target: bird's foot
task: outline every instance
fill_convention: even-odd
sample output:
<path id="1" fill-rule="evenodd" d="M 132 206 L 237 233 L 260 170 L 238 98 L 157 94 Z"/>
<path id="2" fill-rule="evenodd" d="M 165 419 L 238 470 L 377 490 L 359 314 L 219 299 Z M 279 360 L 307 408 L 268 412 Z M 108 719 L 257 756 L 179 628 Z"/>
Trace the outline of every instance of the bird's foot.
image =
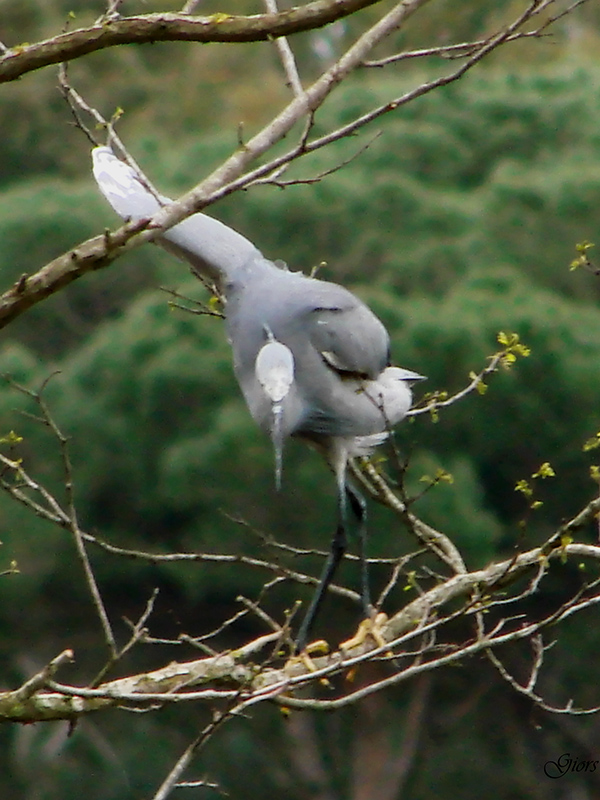
<path id="1" fill-rule="evenodd" d="M 311 657 L 313 655 L 327 655 L 329 652 L 329 645 L 325 640 L 321 639 L 307 644 L 305 648 L 295 656 L 311 673 L 318 670 Z"/>
<path id="2" fill-rule="evenodd" d="M 302 650 L 291 657 L 286 664 L 286 671 L 298 665 L 303 666 L 307 671 L 312 673 L 317 671 L 318 667 L 313 660 L 312 656 L 315 655 L 323 656 L 328 654 L 330 650 L 328 643 L 324 640 L 320 639 L 306 645 Z M 320 681 L 325 685 L 329 685 L 328 680 L 324 678 Z"/>
<path id="3" fill-rule="evenodd" d="M 364 644 L 369 637 L 373 639 L 378 647 L 384 647 L 388 644 L 382 632 L 388 620 L 388 616 L 384 612 L 379 612 L 361 621 L 355 634 L 349 639 L 340 644 L 341 651 L 347 651 L 360 646 Z"/>

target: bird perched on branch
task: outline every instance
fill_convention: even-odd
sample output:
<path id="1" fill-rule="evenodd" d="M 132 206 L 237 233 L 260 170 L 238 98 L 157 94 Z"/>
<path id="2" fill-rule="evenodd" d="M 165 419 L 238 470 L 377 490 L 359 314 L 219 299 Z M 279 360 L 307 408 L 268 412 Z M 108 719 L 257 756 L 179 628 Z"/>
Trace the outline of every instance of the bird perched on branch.
<path id="1" fill-rule="evenodd" d="M 277 487 L 281 480 L 283 446 L 290 435 L 307 441 L 323 455 L 336 477 L 338 521 L 319 586 L 303 621 L 295 644 L 300 651 L 305 647 L 326 590 L 345 551 L 351 514 L 357 523 L 362 559 L 362 599 L 365 616 L 371 614 L 365 554 L 365 502 L 346 475 L 349 458 L 368 454 L 386 439 L 391 429 L 406 416 L 412 402 L 411 385 L 423 377 L 417 373 L 390 365 L 389 337 L 381 321 L 354 294 L 339 285 L 305 276 L 266 259 L 247 238 L 205 214 L 197 213 L 159 235 L 155 241 L 189 263 L 196 274 L 217 284 L 226 301 L 226 326 L 233 353 L 234 371 L 252 417 L 272 439 L 275 455 L 275 472 Z M 98 186 L 114 210 L 124 219 L 136 221 L 151 217 L 171 200 L 153 192 L 140 174 L 115 156 L 108 146 L 93 149 L 93 170 Z"/>

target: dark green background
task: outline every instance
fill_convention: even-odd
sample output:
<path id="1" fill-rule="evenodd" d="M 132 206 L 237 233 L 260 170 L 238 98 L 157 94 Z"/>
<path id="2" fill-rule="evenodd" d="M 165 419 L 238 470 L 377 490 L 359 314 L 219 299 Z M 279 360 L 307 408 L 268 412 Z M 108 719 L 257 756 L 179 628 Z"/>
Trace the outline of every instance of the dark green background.
<path id="1" fill-rule="evenodd" d="M 600 74 L 597 9 L 591 4 L 558 27 L 552 43 L 528 41 L 507 48 L 458 83 L 418 100 L 364 133 L 297 164 L 289 175 L 307 178 L 349 157 L 378 129 L 382 133 L 358 159 L 320 183 L 287 188 L 261 187 L 233 196 L 210 211 L 257 243 L 266 255 L 306 271 L 324 261 L 320 276 L 348 285 L 372 306 L 390 329 L 394 361 L 430 377 L 425 390 L 459 390 L 497 348 L 498 330 L 516 331 L 533 352 L 510 371 L 491 377 L 486 395 L 473 395 L 432 421 L 423 417 L 398 429 L 398 448 L 410 454 L 409 487 L 418 492 L 421 477 L 443 467 L 455 476 L 419 501 L 417 513 L 453 538 L 472 568 L 538 542 L 595 494 L 582 444 L 600 429 L 600 278 L 568 269 L 577 241 L 597 240 L 600 199 Z M 201 299 L 203 290 L 182 264 L 150 245 L 42 303 L 2 333 L 0 371 L 35 389 L 54 372 L 44 397 L 70 443 L 81 525 L 117 545 L 157 551 L 197 550 L 277 557 L 255 531 L 301 547 L 326 547 L 335 512 L 333 480 L 314 454 L 292 442 L 286 451 L 283 492 L 274 493 L 270 444 L 252 424 L 234 381 L 222 321 L 170 309 L 162 285 Z M 598 759 L 598 720 L 543 716 L 513 694 L 485 662 L 477 658 L 333 716 L 294 715 L 286 722 L 275 708 L 265 707 L 221 730 L 194 771 L 220 782 L 233 798 L 363 798 L 373 768 L 391 781 L 378 798 L 593 798 L 600 790 L 596 774 L 581 773 L 551 782 L 542 765 L 564 753 Z M 287 99 L 272 46 L 154 45 L 97 54 L 70 66 L 72 82 L 107 115 L 122 106 L 121 134 L 154 183 L 173 196 L 194 184 L 236 146 L 238 123 L 250 135 Z M 3 288 L 79 241 L 117 223 L 91 181 L 87 141 L 73 126 L 50 68 L 3 87 L 0 97 L 0 266 Z M 0 728 L 0 796 L 30 800 L 143 798 L 149 797 L 205 718 L 204 710 L 189 707 L 142 715 L 116 711 L 83 720 L 67 741 L 64 723 Z M 0 571 L 16 559 L 21 573 L 0 578 L 0 683 L 14 688 L 65 647 L 75 648 L 76 664 L 60 673 L 64 680 L 89 681 L 105 654 L 84 579 L 69 535 L 0 496 Z M 122 618 L 138 618 L 155 586 L 161 588 L 150 630 L 156 637 L 204 633 L 237 609 L 236 595 L 256 596 L 266 574 L 232 567 L 146 565 L 91 551 L 94 567 L 121 642 L 129 632 Z M 591 611 L 562 625 L 541 686 L 555 702 L 597 703 L 597 617 Z M 13 429 L 25 438 L 17 453 L 34 476 L 62 496 L 58 443 L 48 430 L 20 412 L 36 410 L 14 387 L 0 386 L 0 436 Z M 357 74 L 317 117 L 317 127 L 341 123 L 432 75 L 419 64 Z M 480 36 L 500 20 L 496 3 L 471 1 L 458 21 L 451 2 L 433 3 L 393 45 L 398 48 Z M 53 35 L 73 8 L 81 25 L 101 14 L 101 4 L 23 1 L 0 9 L 1 38 L 9 45 Z M 306 79 L 318 74 L 317 41 L 338 51 L 375 9 L 346 22 L 339 39 L 327 30 L 294 39 Z M 391 512 L 370 508 L 371 553 L 395 556 L 413 546 Z M 519 532 L 526 505 L 513 486 L 545 462 L 550 460 L 558 476 L 538 486 L 543 505 Z M 120 667 L 122 673 L 195 656 L 188 648 L 140 646 Z M 575 566 L 556 567 L 538 601 L 540 613 L 578 581 Z M 338 640 L 354 628 L 356 611 L 332 600 L 321 631 Z M 286 585 L 271 594 L 266 605 L 277 618 L 304 590 Z M 248 619 L 218 641 L 224 647 L 265 630 Z M 123 13 L 150 12 L 159 4 L 123 3 Z M 525 676 L 526 652 L 515 649 L 510 663 Z M 401 780 L 393 775 L 404 757 L 411 766 Z M 215 796 L 210 790 L 189 790 L 185 797 Z M 222 5 L 206 3 L 202 12 L 223 11 Z M 357 575 L 348 567 L 344 577 L 355 587 Z M 297 564 L 316 573 L 315 559 Z M 261 10 L 247 2 L 235 10 Z"/>

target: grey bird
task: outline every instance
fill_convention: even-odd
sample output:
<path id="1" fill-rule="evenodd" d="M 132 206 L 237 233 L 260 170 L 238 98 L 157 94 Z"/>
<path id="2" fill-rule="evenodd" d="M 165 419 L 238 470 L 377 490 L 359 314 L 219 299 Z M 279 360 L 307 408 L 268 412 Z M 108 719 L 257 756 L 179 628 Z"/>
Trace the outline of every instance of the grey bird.
<path id="1" fill-rule="evenodd" d="M 346 549 L 350 511 L 357 523 L 361 558 L 361 595 L 365 616 L 372 615 L 365 554 L 366 516 L 364 499 L 346 477 L 349 458 L 367 455 L 387 438 L 392 428 L 405 417 L 412 403 L 411 385 L 424 377 L 417 373 L 390 365 L 389 337 L 383 324 L 361 300 L 340 285 L 305 276 L 266 259 L 248 239 L 206 214 L 197 213 L 158 236 L 156 242 L 190 264 L 197 275 L 217 283 L 226 300 L 226 326 L 233 353 L 234 372 L 252 417 L 272 439 L 275 455 L 275 481 L 280 487 L 284 441 L 291 436 L 305 440 L 322 454 L 336 477 L 339 518 L 319 585 L 295 639 L 298 651 L 305 647 L 327 588 Z M 151 191 L 142 178 L 107 147 L 98 147 L 92 151 L 94 176 L 103 195 L 123 219 L 139 220 L 149 218 L 172 201 Z"/>

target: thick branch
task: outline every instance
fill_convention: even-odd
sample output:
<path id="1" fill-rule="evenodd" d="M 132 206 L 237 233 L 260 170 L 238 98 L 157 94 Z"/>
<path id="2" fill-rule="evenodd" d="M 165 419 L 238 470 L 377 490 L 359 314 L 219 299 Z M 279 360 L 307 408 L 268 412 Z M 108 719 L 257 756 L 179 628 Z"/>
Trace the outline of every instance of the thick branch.
<path id="1" fill-rule="evenodd" d="M 125 244 L 146 227 L 146 220 L 121 226 L 116 232 L 95 237 L 84 242 L 50 262 L 31 276 L 24 274 L 10 289 L 0 296 L 0 329 L 31 307 L 88 272 L 105 267 L 112 263 L 123 250 Z"/>
<path id="2" fill-rule="evenodd" d="M 22 722 L 67 719 L 111 707 L 148 707 L 156 704 L 240 699 L 252 704 L 284 694 L 280 701 L 288 705 L 313 705 L 320 708 L 331 708 L 354 701 L 368 693 L 409 678 L 419 672 L 461 660 L 468 655 L 534 635 L 546 625 L 559 620 L 600 600 L 598 596 L 566 604 L 545 620 L 524 625 L 520 621 L 507 632 L 505 620 L 477 641 L 453 646 L 445 654 L 432 651 L 431 659 L 423 659 L 383 680 L 337 700 L 301 700 L 288 696 L 292 689 L 353 667 L 376 656 L 388 657 L 390 648 L 405 648 L 429 632 L 436 631 L 456 616 L 476 610 L 469 600 L 474 588 L 488 595 L 488 604 L 495 604 L 489 594 L 508 585 L 529 570 L 536 570 L 550 559 L 573 557 L 600 560 L 600 546 L 581 544 L 565 544 L 547 552 L 547 547 L 537 547 L 512 559 L 469 573 L 455 576 L 424 593 L 393 616 L 378 629 L 378 645 L 369 633 L 352 647 L 341 646 L 337 651 L 312 659 L 293 658 L 282 667 L 261 669 L 250 661 L 264 646 L 277 640 L 280 634 L 276 632 L 262 637 L 237 650 L 188 662 L 170 664 L 155 671 L 106 682 L 94 690 L 46 682 L 49 691 L 38 691 L 32 695 L 22 687 L 13 691 L 0 693 L 0 722 Z M 462 596 L 468 601 L 465 607 L 445 617 L 431 612 Z M 585 507 L 589 517 L 598 512 L 600 500 Z M 42 678 L 28 681 L 24 686 L 37 689 L 46 677 L 45 672 Z M 502 597 L 501 604 L 511 601 Z"/>
<path id="3" fill-rule="evenodd" d="M 277 167 L 353 132 L 369 121 L 443 84 L 457 79 L 469 68 L 502 43 L 539 8 L 539 0 L 533 0 L 525 11 L 509 26 L 494 37 L 465 64 L 449 76 L 424 84 L 398 100 L 381 107 L 344 127 L 310 144 L 301 145 L 282 157 L 249 173 L 243 174 L 247 167 L 287 135 L 301 118 L 320 107 L 335 87 L 364 62 L 367 54 L 388 36 L 399 29 L 411 15 L 426 4 L 429 0 L 402 0 L 360 37 L 334 65 L 322 74 L 302 95 L 298 96 L 264 128 L 234 153 L 228 159 L 201 183 L 178 200 L 157 212 L 145 229 L 133 236 L 127 228 L 120 228 L 112 237 L 110 252 L 106 247 L 82 262 L 77 260 L 69 275 L 65 267 L 65 258 L 61 257 L 45 267 L 29 279 L 26 284 L 22 280 L 0 298 L 0 328 L 31 306 L 87 271 L 108 265 L 123 253 L 157 237 L 160 233 L 210 204 L 270 173 Z M 38 292 L 38 275 L 42 278 Z"/>
<path id="4" fill-rule="evenodd" d="M 88 271 L 106 266 L 128 250 L 156 238 L 160 233 L 254 179 L 255 174 L 242 178 L 245 169 L 288 134 L 302 117 L 321 105 L 337 85 L 362 63 L 368 52 L 376 45 L 397 29 L 428 0 L 402 0 L 394 8 L 359 38 L 333 66 L 329 69 L 301 96 L 297 97 L 264 128 L 234 153 L 198 186 L 173 203 L 157 212 L 148 225 L 140 224 L 138 229 L 131 226 L 121 227 L 113 234 L 105 247 L 99 246 L 101 239 L 90 240 L 77 248 L 78 255 L 86 248 L 85 257 L 77 258 L 70 253 L 60 257 L 29 278 L 23 278 L 10 290 L 0 297 L 0 328 L 38 302 Z M 147 227 L 134 237 L 133 232 Z M 266 167 L 264 172 L 272 171 L 272 167 Z M 288 160 L 292 160 L 298 154 L 292 154 Z"/>
<path id="5" fill-rule="evenodd" d="M 96 51 L 119 45 L 149 43 L 161 41 L 225 42 L 242 42 L 261 41 L 322 27 L 366 7 L 376 4 L 379 0 L 316 0 L 310 3 L 281 12 L 246 16 L 218 14 L 207 17 L 193 17 L 169 13 L 153 14 L 105 21 L 101 24 L 64 33 L 34 44 L 12 47 L 0 60 L 0 82 L 9 82 L 24 74 L 49 65 L 72 60 Z"/>
<path id="6" fill-rule="evenodd" d="M 159 700 L 171 702 L 193 699 L 211 700 L 233 696 L 239 692 L 240 685 L 248 684 L 253 678 L 254 668 L 243 663 L 257 651 L 277 638 L 280 634 L 269 634 L 237 650 L 180 664 L 175 662 L 155 671 L 110 681 L 95 689 L 69 687 L 49 682 L 50 687 L 57 687 L 59 691 L 44 692 L 32 695 L 23 689 L 31 684 L 31 680 L 15 691 L 0 693 L 0 721 L 26 722 L 71 719 L 83 714 L 107 708 L 134 704 L 138 707 L 155 703 Z M 226 680 L 233 689 L 190 692 L 191 687 L 219 684 Z"/>

